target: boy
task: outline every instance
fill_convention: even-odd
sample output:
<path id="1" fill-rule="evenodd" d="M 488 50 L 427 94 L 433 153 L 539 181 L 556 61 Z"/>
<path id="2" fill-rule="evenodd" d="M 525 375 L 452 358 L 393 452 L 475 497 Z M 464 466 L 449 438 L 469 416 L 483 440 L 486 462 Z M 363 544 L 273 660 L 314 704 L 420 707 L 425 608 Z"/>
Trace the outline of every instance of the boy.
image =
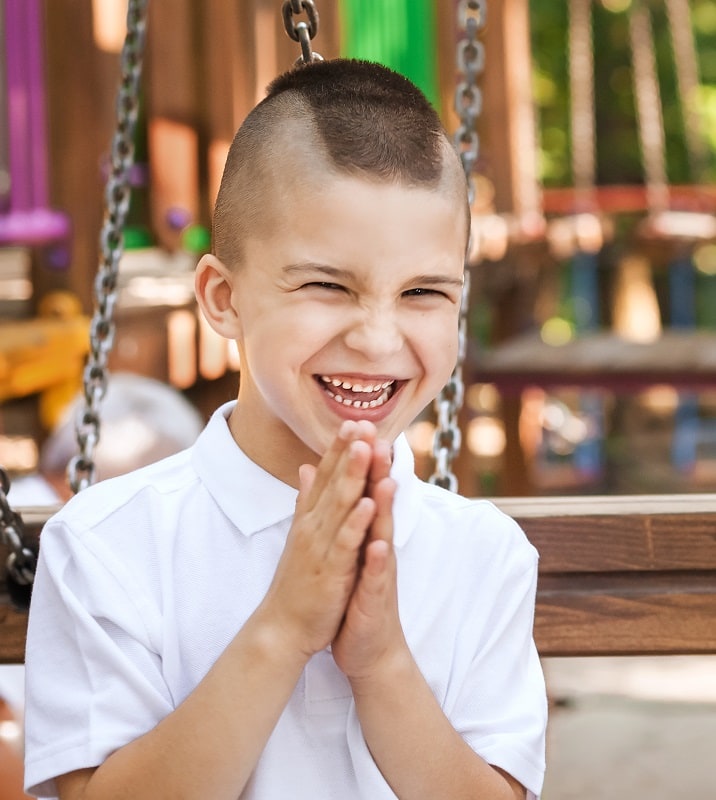
<path id="1" fill-rule="evenodd" d="M 215 330 L 238 343 L 242 363 L 238 401 L 218 410 L 191 450 L 127 476 L 99 484 L 71 501 L 46 527 L 31 614 L 28 645 L 27 784 L 39 795 L 71 800 L 164 798 L 231 799 L 523 798 L 541 791 L 546 703 L 543 682 L 531 635 L 537 555 L 514 523 L 485 502 L 471 502 L 417 481 L 403 430 L 447 381 L 455 361 L 463 261 L 469 223 L 464 176 L 434 111 L 413 84 L 378 65 L 339 61 L 306 66 L 278 78 L 238 132 L 227 160 L 214 218 L 214 251 L 197 266 L 196 293 L 203 312 Z"/>

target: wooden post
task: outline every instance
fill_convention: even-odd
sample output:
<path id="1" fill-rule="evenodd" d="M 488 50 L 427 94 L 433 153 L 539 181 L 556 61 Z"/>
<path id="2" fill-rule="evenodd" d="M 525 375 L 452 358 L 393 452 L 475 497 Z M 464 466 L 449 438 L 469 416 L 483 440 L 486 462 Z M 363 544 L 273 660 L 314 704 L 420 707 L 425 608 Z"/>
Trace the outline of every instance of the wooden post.
<path id="1" fill-rule="evenodd" d="M 197 223 L 199 214 L 199 81 L 200 58 L 198 52 L 200 19 L 193 0 L 175 0 L 171 3 L 149 2 L 148 41 L 145 79 L 151 228 L 159 244 L 171 252 L 181 247 L 181 232 L 186 225 Z"/>
<path id="2" fill-rule="evenodd" d="M 92 287 L 98 261 L 98 239 L 103 213 L 103 180 L 101 172 L 101 160 L 109 151 L 115 116 L 114 101 L 119 71 L 118 54 L 99 51 L 93 40 L 91 4 L 85 0 L 45 0 L 44 6 L 46 23 L 46 54 L 49 144 L 50 200 L 52 206 L 68 213 L 72 221 L 71 264 L 62 281 L 63 287 L 77 294 L 86 310 L 92 307 Z M 59 277 L 45 270 L 36 276 L 35 292 L 38 296 L 55 287 Z"/>

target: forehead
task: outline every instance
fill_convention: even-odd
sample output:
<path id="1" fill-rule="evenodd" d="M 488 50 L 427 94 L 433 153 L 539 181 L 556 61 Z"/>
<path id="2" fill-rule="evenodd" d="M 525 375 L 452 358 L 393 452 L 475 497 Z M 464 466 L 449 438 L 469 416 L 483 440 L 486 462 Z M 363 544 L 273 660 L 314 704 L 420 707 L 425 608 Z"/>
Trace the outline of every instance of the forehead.
<path id="1" fill-rule="evenodd" d="M 321 207 L 330 217 L 345 217 L 355 213 L 361 202 L 398 213 L 403 208 L 406 218 L 419 208 L 423 210 L 432 208 L 435 215 L 454 215 L 463 225 L 462 238 L 466 240 L 469 214 L 465 181 L 461 171 L 446 163 L 439 180 L 434 184 L 417 183 L 409 180 L 387 180 L 369 173 L 338 170 L 326 161 L 319 149 L 306 148 L 300 154 L 276 159 L 270 172 L 270 184 L 266 186 L 263 196 L 268 214 L 275 224 L 284 224 L 287 208 L 304 216 L 310 208 Z M 384 227 L 379 216 L 376 223 Z M 327 197 L 332 197 L 334 202 L 327 202 Z"/>
<path id="2" fill-rule="evenodd" d="M 254 229 L 245 243 L 249 264 L 257 265 L 265 275 L 283 270 L 287 265 L 318 264 L 348 271 L 363 280 L 391 282 L 390 277 L 399 282 L 414 274 L 431 272 L 461 276 L 466 239 L 464 209 L 453 194 L 443 190 L 372 181 L 362 177 L 328 174 L 296 183 L 275 194 L 271 212 L 260 230 Z"/>

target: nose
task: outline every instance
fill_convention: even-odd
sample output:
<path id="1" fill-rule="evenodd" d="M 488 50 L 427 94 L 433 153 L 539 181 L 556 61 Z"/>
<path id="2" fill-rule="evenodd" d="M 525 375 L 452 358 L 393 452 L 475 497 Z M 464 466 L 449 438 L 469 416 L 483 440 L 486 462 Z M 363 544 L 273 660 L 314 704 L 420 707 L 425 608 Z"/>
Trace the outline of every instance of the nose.
<path id="1" fill-rule="evenodd" d="M 378 362 L 397 353 L 402 349 L 404 342 L 404 337 L 396 312 L 384 309 L 360 309 L 350 322 L 344 337 L 347 347 L 359 353 L 372 362 Z"/>

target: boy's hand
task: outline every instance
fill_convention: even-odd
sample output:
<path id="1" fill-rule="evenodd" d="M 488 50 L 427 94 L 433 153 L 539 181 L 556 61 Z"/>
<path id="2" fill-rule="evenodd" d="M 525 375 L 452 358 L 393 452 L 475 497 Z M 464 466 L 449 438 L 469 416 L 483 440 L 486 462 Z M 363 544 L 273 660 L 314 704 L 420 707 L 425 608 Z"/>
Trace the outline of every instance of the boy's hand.
<path id="1" fill-rule="evenodd" d="M 300 485 L 294 520 L 273 580 L 258 612 L 278 625 L 280 635 L 287 638 L 288 647 L 308 658 L 328 645 L 335 637 L 356 583 L 361 550 L 376 509 L 376 501 L 365 492 L 373 461 L 374 426 L 368 423 L 346 422 L 317 467 L 303 465 L 299 472 Z"/>
<path id="2" fill-rule="evenodd" d="M 393 525 L 392 508 L 396 485 L 389 475 L 391 459 L 390 447 L 386 442 L 377 441 L 374 446 L 368 485 L 368 491 L 375 504 L 375 513 L 364 549 L 364 558 L 355 589 L 350 599 L 344 621 L 332 645 L 332 653 L 339 667 L 351 681 L 371 680 L 383 666 L 389 666 L 396 657 L 406 656 L 408 651 L 398 613 L 396 561 L 393 546 Z"/>

